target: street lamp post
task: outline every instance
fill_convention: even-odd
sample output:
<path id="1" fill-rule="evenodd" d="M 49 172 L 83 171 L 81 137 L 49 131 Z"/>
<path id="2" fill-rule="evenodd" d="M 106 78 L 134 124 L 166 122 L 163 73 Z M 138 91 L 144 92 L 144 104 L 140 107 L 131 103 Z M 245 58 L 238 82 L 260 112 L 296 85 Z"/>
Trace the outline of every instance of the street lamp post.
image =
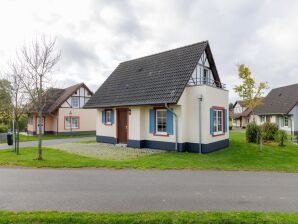
<path id="1" fill-rule="evenodd" d="M 72 113 L 70 110 L 69 114 L 70 120 L 70 126 L 71 138 L 72 136 Z"/>

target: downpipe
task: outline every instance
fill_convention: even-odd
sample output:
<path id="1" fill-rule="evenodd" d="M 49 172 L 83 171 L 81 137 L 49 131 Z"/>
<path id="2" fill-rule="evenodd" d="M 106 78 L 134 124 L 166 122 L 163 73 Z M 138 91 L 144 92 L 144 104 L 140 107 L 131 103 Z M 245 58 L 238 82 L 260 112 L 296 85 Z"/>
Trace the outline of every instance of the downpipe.
<path id="1" fill-rule="evenodd" d="M 202 143 L 201 145 L 202 139 L 202 104 L 201 106 L 203 98 L 202 94 L 198 97 L 199 113 L 199 152 L 201 155 L 202 151 Z"/>
<path id="2" fill-rule="evenodd" d="M 178 117 L 176 113 L 171 109 L 169 108 L 167 103 L 165 103 L 165 108 L 174 114 L 175 120 L 175 151 L 178 152 Z"/>

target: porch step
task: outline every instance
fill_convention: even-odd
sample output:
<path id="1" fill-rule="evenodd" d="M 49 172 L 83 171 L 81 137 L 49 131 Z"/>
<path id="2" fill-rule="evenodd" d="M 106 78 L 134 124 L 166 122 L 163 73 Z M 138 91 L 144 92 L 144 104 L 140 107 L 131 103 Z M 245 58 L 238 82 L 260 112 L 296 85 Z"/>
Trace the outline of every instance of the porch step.
<path id="1" fill-rule="evenodd" d="M 120 144 L 116 144 L 115 146 L 120 147 L 127 147 L 127 144 L 123 144 L 119 143 Z"/>

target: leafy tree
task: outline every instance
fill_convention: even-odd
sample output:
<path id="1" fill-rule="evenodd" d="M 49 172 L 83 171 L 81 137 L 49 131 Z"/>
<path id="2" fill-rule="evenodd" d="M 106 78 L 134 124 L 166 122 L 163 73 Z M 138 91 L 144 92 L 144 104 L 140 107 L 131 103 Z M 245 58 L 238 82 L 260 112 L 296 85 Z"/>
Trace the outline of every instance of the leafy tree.
<path id="1" fill-rule="evenodd" d="M 256 107 L 262 104 L 262 97 L 264 93 L 264 90 L 268 88 L 268 86 L 266 82 L 262 82 L 258 84 L 256 82 L 252 76 L 249 68 L 243 64 L 238 65 L 238 73 L 239 77 L 242 81 L 241 85 L 236 85 L 234 88 L 235 92 L 238 93 L 238 94 L 243 101 L 247 108 L 248 108 L 252 111 L 253 119 L 255 119 L 254 116 L 254 111 Z"/>
<path id="2" fill-rule="evenodd" d="M 11 91 L 12 87 L 9 81 L 5 79 L 0 79 L 0 123 L 6 124 L 6 125 L 11 121 L 12 115 L 12 100 Z"/>

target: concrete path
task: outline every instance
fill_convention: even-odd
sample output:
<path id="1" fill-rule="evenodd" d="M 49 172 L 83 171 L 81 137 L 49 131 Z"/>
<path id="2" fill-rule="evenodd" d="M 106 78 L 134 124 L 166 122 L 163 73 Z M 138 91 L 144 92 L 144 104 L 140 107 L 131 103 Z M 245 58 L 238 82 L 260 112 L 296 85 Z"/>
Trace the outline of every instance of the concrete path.
<path id="1" fill-rule="evenodd" d="M 47 140 L 43 140 L 43 146 L 48 146 L 60 144 L 65 143 L 69 143 L 82 141 L 89 140 L 95 140 L 95 137 L 83 137 L 79 138 L 73 138 L 59 139 Z M 39 141 L 29 141 L 27 142 L 20 142 L 20 147 L 32 147 L 37 146 L 38 142 Z M 0 150 L 3 149 L 11 148 L 13 146 L 9 146 L 5 143 L 1 144 L 0 145 Z"/>
<path id="2" fill-rule="evenodd" d="M 56 210 L 97 211 L 148 211 L 171 210 L 249 210 L 298 211 L 298 174 L 287 173 L 253 172 L 230 172 L 208 171 L 148 171 L 126 170 L 80 169 L 30 169 L 0 168 L 0 210 Z"/>

